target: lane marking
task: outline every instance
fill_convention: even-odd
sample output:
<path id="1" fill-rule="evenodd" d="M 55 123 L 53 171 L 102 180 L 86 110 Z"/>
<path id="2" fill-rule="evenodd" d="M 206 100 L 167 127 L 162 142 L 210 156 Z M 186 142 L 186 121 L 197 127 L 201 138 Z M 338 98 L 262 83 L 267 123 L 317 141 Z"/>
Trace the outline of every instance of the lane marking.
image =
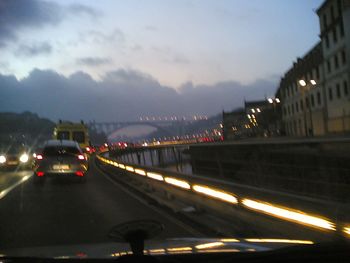
<path id="1" fill-rule="evenodd" d="M 134 193 L 127 189 L 125 187 L 118 183 L 110 177 L 100 168 L 93 161 L 93 164 L 94 168 L 100 172 L 104 177 L 127 194 L 128 194 L 149 208 L 156 212 L 160 214 L 167 219 L 168 219 L 191 234 L 191 235 L 200 237 L 204 235 L 200 233 L 200 232 L 196 230 L 175 218 L 174 218 L 167 214 L 161 211 L 155 207 L 154 206 L 150 206 L 148 202 Z"/>
<path id="2" fill-rule="evenodd" d="M 0 199 L 4 198 L 6 195 L 18 186 L 25 182 L 31 177 L 32 177 L 33 174 L 29 174 L 31 175 L 27 175 L 23 177 L 21 177 L 23 178 L 11 186 L 0 192 Z"/>

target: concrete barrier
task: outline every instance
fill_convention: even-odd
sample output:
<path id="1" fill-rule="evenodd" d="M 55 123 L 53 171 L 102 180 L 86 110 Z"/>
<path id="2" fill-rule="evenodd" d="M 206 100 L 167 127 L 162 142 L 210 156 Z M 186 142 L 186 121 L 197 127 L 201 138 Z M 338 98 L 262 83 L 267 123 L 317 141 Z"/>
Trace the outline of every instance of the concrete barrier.
<path id="1" fill-rule="evenodd" d="M 337 233 L 342 235 L 349 236 L 350 218 L 349 220 L 350 211 L 348 206 L 340 206 L 334 207 L 334 203 L 268 190 L 236 184 L 222 180 L 178 173 L 163 169 L 124 163 L 97 154 L 97 159 L 101 164 L 106 166 L 115 171 L 121 172 L 126 175 L 130 180 L 134 180 L 149 187 L 151 191 L 156 191 L 161 192 L 168 198 L 176 197 L 177 199 L 192 203 L 194 206 L 203 207 L 219 214 L 234 218 L 234 216 L 242 221 L 246 220 L 255 221 L 258 226 L 261 221 L 266 228 L 266 220 L 277 219 L 269 224 L 271 229 L 277 226 L 291 232 L 296 231 L 293 225 L 298 223 L 301 227 L 302 231 L 308 231 L 304 229 L 320 230 L 320 232 L 328 234 Z M 262 221 L 256 220 L 257 217 L 265 218 Z M 250 216 L 253 212 L 254 216 Z"/>

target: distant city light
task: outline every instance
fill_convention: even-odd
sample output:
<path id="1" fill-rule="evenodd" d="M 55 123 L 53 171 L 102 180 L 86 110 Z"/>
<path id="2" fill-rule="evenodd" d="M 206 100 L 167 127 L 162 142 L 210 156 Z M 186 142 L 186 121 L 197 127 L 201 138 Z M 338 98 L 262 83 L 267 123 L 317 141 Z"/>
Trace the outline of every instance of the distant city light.
<path id="1" fill-rule="evenodd" d="M 255 109 L 251 109 L 251 112 L 255 113 Z"/>
<path id="2" fill-rule="evenodd" d="M 256 110 L 259 114 L 261 112 L 260 108 L 257 108 Z"/>
<path id="3" fill-rule="evenodd" d="M 271 98 L 269 98 L 268 101 L 269 103 L 273 103 L 273 99 Z"/>
<path id="4" fill-rule="evenodd" d="M 280 103 L 280 99 L 279 98 L 275 98 L 275 101 L 278 103 Z"/>
<path id="5" fill-rule="evenodd" d="M 310 82 L 312 85 L 316 85 L 317 84 L 315 80 L 311 79 L 313 80 L 310 80 Z"/>

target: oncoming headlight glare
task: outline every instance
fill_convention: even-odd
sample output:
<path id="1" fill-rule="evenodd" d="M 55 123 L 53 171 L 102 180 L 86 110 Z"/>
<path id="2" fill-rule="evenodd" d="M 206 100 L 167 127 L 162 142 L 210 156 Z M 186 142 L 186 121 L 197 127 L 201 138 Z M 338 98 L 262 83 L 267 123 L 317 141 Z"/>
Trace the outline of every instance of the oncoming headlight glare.
<path id="1" fill-rule="evenodd" d="M 20 162 L 24 163 L 28 162 L 29 158 L 29 156 L 25 153 L 21 155 L 20 158 Z"/>
<path id="2" fill-rule="evenodd" d="M 6 157 L 4 155 L 0 155 L 0 162 L 1 164 L 6 162 Z"/>

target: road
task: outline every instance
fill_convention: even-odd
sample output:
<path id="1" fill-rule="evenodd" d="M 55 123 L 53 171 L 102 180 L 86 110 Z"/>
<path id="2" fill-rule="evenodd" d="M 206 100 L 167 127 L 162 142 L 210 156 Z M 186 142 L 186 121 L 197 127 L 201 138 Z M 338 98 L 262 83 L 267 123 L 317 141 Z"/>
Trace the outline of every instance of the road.
<path id="1" fill-rule="evenodd" d="M 116 225 L 130 220 L 147 219 L 156 219 L 165 225 L 165 229 L 159 237 L 161 239 L 172 237 L 189 237 L 194 235 L 188 228 L 166 214 L 147 204 L 127 192 L 120 186 L 110 181 L 95 165 L 91 165 L 87 177 L 87 182 L 83 184 L 70 181 L 49 180 L 42 186 L 33 183 L 33 178 L 24 181 L 5 195 L 0 201 L 0 250 L 6 248 L 16 248 L 27 247 L 100 243 L 112 241 L 107 236 L 110 229 Z M 19 176 L 14 171 L 13 176 Z"/>

